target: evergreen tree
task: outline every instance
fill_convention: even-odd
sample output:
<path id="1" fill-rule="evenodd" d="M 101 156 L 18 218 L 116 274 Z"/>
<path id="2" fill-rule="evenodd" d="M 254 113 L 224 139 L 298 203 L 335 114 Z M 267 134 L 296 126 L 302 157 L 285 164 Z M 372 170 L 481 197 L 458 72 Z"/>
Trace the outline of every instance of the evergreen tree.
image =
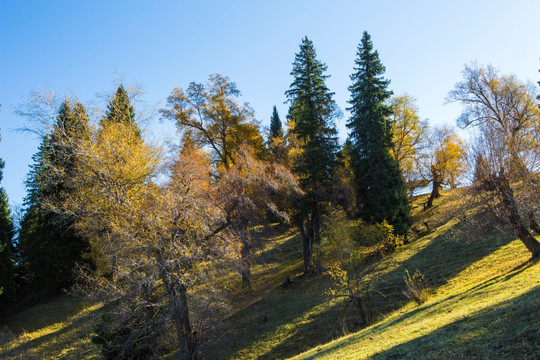
<path id="1" fill-rule="evenodd" d="M 270 121 L 270 129 L 268 141 L 268 147 L 270 158 L 272 162 L 277 163 L 289 167 L 289 162 L 287 141 L 282 127 L 282 123 L 276 108 L 274 105 L 272 115 Z"/>
<path id="2" fill-rule="evenodd" d="M 117 89 L 114 96 L 109 102 L 107 107 L 107 111 L 102 121 L 107 121 L 120 123 L 129 124 L 135 128 L 138 136 L 140 137 L 140 130 L 135 122 L 135 113 L 128 94 L 122 84 Z"/>
<path id="3" fill-rule="evenodd" d="M 333 121 L 339 111 L 333 99 L 333 94 L 326 86 L 325 81 L 329 76 L 323 74 L 327 69 L 326 65 L 317 60 L 315 50 L 311 41 L 306 36 L 300 45 L 300 52 L 296 54 L 291 75 L 295 78 L 286 94 L 290 106 L 288 116 L 289 128 L 298 149 L 297 154 L 293 160 L 293 170 L 299 178 L 300 185 L 306 194 L 298 204 L 298 212 L 296 221 L 299 226 L 303 242 L 305 274 L 314 273 L 313 262 L 313 250 L 320 249 L 321 236 L 320 231 L 321 222 L 327 210 L 327 206 L 331 197 L 332 179 L 338 146 L 336 129 Z M 317 256 L 317 271 L 322 271 L 320 256 Z"/>
<path id="4" fill-rule="evenodd" d="M 410 209 L 407 200 L 407 191 L 397 162 L 391 154 L 392 142 L 392 126 L 388 117 L 393 113 L 387 102 L 393 93 L 387 89 L 390 81 L 383 78 L 385 69 L 379 59 L 378 51 L 374 50 L 369 33 L 364 32 L 361 42 L 358 47 L 355 72 L 351 77 L 353 84 L 348 88 L 351 92 L 350 106 L 351 117 L 347 123 L 354 148 L 352 156 L 357 194 L 357 208 L 359 216 L 365 220 L 374 223 L 380 222 L 386 219 L 393 226 L 396 234 L 405 234 L 411 225 Z"/>
<path id="5" fill-rule="evenodd" d="M 270 133 L 269 135 L 270 139 L 276 138 L 277 137 L 281 137 L 283 134 L 282 123 L 280 119 L 279 115 L 277 111 L 276 106 L 273 107 L 273 112 L 270 121 Z"/>
<path id="6" fill-rule="evenodd" d="M 84 107 L 80 104 L 72 105 L 66 101 L 61 105 L 58 115 L 57 121 L 52 132 L 44 137 L 38 151 L 33 157 L 34 163 L 31 167 L 27 180 L 28 195 L 25 201 L 26 211 L 22 220 L 19 238 L 21 256 L 24 263 L 34 276 L 35 285 L 40 288 L 54 289 L 68 285 L 72 279 L 73 271 L 76 262 L 81 262 L 89 247 L 88 242 L 76 234 L 72 227 L 74 219 L 54 213 L 47 208 L 47 204 L 61 202 L 72 189 L 70 181 L 75 171 L 78 143 L 89 135 L 88 120 Z"/>
<path id="7" fill-rule="evenodd" d="M 13 296 L 15 289 L 14 255 L 15 251 L 13 243 L 14 232 L 14 228 L 8 203 L 8 199 L 4 189 L 0 187 L 0 302 L 4 302 Z M 3 175 L 2 171 L 4 167 L 4 161 L 0 159 L 0 182 L 2 179 Z"/>

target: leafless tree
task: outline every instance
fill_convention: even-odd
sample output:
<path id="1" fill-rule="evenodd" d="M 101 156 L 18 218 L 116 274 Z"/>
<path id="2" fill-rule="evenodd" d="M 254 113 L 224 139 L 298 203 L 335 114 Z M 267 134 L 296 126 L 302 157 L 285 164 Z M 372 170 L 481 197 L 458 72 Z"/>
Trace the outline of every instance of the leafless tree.
<path id="1" fill-rule="evenodd" d="M 465 67 L 463 81 L 459 82 L 447 97 L 450 102 L 460 102 L 463 106 L 463 112 L 457 123 L 463 128 L 475 128 L 476 142 L 471 151 L 475 164 L 475 175 L 471 193 L 470 203 L 485 206 L 496 219 L 519 238 L 535 258 L 540 257 L 540 244 L 530 232 L 538 228 L 536 217 L 539 209 L 540 180 L 538 176 L 540 155 L 540 110 L 535 102 L 536 88 L 533 84 L 520 82 L 515 76 L 500 75 L 492 66 L 482 67 L 476 64 Z"/>

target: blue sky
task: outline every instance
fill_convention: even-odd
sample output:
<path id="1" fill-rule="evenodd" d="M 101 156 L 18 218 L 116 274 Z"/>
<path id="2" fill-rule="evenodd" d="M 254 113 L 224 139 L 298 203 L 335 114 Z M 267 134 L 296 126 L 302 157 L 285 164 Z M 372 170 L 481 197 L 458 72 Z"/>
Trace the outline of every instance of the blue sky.
<path id="1" fill-rule="evenodd" d="M 481 64 L 491 63 L 505 73 L 514 73 L 522 80 L 540 81 L 540 46 L 540 1 L 333 1 L 300 0 L 268 1 L 53 1 L 19 1 L 0 2 L 0 127 L 1 131 L 0 156 L 6 163 L 3 183 L 13 204 L 21 204 L 25 195 L 24 180 L 39 141 L 35 135 L 13 131 L 25 124 L 12 110 L 26 100 L 33 89 L 51 89 L 61 93 L 72 91 L 85 103 L 101 101 L 97 94 L 113 92 L 120 76 L 126 84 L 141 84 L 146 93 L 145 100 L 149 106 L 163 107 L 173 87 L 186 87 L 190 81 L 204 82 L 210 73 L 222 73 L 236 82 L 243 95 L 242 100 L 250 103 L 262 125 L 268 125 L 273 105 L 276 105 L 283 121 L 287 111 L 284 94 L 292 80 L 290 73 L 295 53 L 303 36 L 307 35 L 314 43 L 319 59 L 327 64 L 330 77 L 327 83 L 342 111 L 347 107 L 348 91 L 357 46 L 364 30 L 368 31 L 387 71 L 385 76 L 392 81 L 390 87 L 396 94 L 409 93 L 417 98 L 421 117 L 430 119 L 431 124 L 454 123 L 461 108 L 456 104 L 444 104 L 446 95 L 460 79 L 464 64 L 477 61 Z M 160 134 L 171 131 L 171 125 L 159 123 L 157 115 L 151 129 Z M 341 138 L 346 138 L 345 117 L 337 122 Z"/>

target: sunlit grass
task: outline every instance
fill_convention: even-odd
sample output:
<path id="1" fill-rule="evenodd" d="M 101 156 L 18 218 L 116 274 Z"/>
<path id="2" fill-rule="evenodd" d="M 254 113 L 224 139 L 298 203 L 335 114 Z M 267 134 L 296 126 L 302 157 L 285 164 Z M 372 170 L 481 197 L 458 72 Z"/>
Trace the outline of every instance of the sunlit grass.
<path id="1" fill-rule="evenodd" d="M 536 358 L 540 353 L 540 343 L 538 338 L 522 342 L 516 337 L 511 338 L 510 334 L 518 335 L 529 332 L 538 333 L 539 321 L 535 319 L 535 314 L 540 307 L 540 301 L 538 300 L 540 279 L 538 264 L 526 263 L 530 256 L 518 241 L 514 241 L 488 256 L 468 267 L 446 285 L 440 288 L 428 302 L 420 307 L 416 307 L 411 303 L 396 311 L 382 321 L 356 333 L 312 350 L 294 359 L 367 359 L 394 355 L 398 358 L 465 358 L 469 357 L 484 358 Z"/>
<path id="2" fill-rule="evenodd" d="M 372 287 L 379 295 L 374 296 L 375 322 L 364 328 L 357 327 L 349 330 L 356 331 L 342 338 L 336 321 L 343 308 L 343 300 L 328 294 L 333 282 L 330 276 L 302 277 L 303 266 L 301 241 L 294 228 L 287 230 L 275 225 L 257 237 L 252 269 L 253 291 L 242 289 L 239 275 L 232 268 L 214 284 L 232 290 L 231 314 L 221 321 L 216 335 L 206 337 L 201 350 L 206 359 L 280 359 L 298 355 L 295 359 L 428 359 L 480 358 L 493 359 L 540 359 L 540 321 L 536 319 L 540 303 L 540 265 L 529 262 L 530 255 L 521 242 L 505 235 L 489 232 L 479 239 L 466 239 L 463 232 L 456 235 L 453 230 L 460 226 L 453 213 L 462 200 L 459 191 L 445 191 L 442 198 L 436 199 L 432 208 L 424 212 L 422 205 L 428 196 L 418 197 L 413 203 L 415 224 L 421 232 L 426 221 L 431 231 L 412 238 L 410 243 L 384 258 L 379 258 L 373 269 L 376 274 Z M 98 306 L 68 297 L 63 297 L 31 308 L 7 319 L 8 329 L 14 334 L 7 342 L 0 333 L 0 359 L 97 359 L 100 350 L 91 342 Z M 403 295 L 405 271 L 414 272 L 418 268 L 429 281 L 431 292 L 427 302 L 418 306 Z M 333 253 L 326 253 L 324 266 L 332 266 L 337 260 Z M 288 276 L 293 282 L 284 289 L 280 286 Z"/>
<path id="3" fill-rule="evenodd" d="M 66 296 L 33 307 L 12 316 L 6 319 L 7 327 L 3 332 L 4 343 L 0 343 L 0 358 L 6 359 L 97 359 L 100 351 L 91 341 L 94 323 L 94 314 L 100 308 L 100 304 L 86 302 Z"/>

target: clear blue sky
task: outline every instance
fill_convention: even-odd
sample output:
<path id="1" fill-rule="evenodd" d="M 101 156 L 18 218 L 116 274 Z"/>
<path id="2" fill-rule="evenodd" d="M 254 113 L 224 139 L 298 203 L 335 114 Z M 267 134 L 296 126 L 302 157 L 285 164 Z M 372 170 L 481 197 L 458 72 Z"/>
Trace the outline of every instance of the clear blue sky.
<path id="1" fill-rule="evenodd" d="M 52 89 L 63 94 L 71 89 L 84 102 L 99 101 L 95 94 L 114 91 L 117 73 L 123 74 L 126 84 L 141 83 L 146 93 L 146 102 L 163 108 L 168 95 L 175 86 L 184 87 L 191 81 L 204 82 L 209 74 L 219 72 L 234 80 L 264 126 L 268 124 L 274 103 L 284 121 L 287 110 L 284 93 L 291 83 L 291 64 L 304 34 L 314 42 L 319 59 L 327 64 L 331 77 L 327 83 L 342 111 L 347 107 L 348 91 L 357 45 L 364 30 L 368 31 L 391 80 L 390 88 L 397 94 L 408 93 L 417 97 L 421 118 L 430 118 L 431 124 L 454 123 L 460 109 L 456 104 L 444 105 L 445 96 L 460 78 L 464 64 L 475 60 L 482 64 L 491 63 L 505 73 L 513 73 L 523 80 L 540 81 L 540 1 L 388 1 L 320 1 L 310 0 L 256 1 L 96 1 L 20 1 L 0 2 L 0 126 L 1 130 L 0 157 L 6 161 L 3 184 L 13 204 L 21 204 L 25 194 L 23 182 L 39 142 L 35 135 L 14 132 L 25 123 L 13 111 L 13 107 L 23 102 L 34 89 Z M 338 122 L 341 139 L 346 138 L 346 116 Z M 156 119 L 154 128 L 171 129 Z"/>

